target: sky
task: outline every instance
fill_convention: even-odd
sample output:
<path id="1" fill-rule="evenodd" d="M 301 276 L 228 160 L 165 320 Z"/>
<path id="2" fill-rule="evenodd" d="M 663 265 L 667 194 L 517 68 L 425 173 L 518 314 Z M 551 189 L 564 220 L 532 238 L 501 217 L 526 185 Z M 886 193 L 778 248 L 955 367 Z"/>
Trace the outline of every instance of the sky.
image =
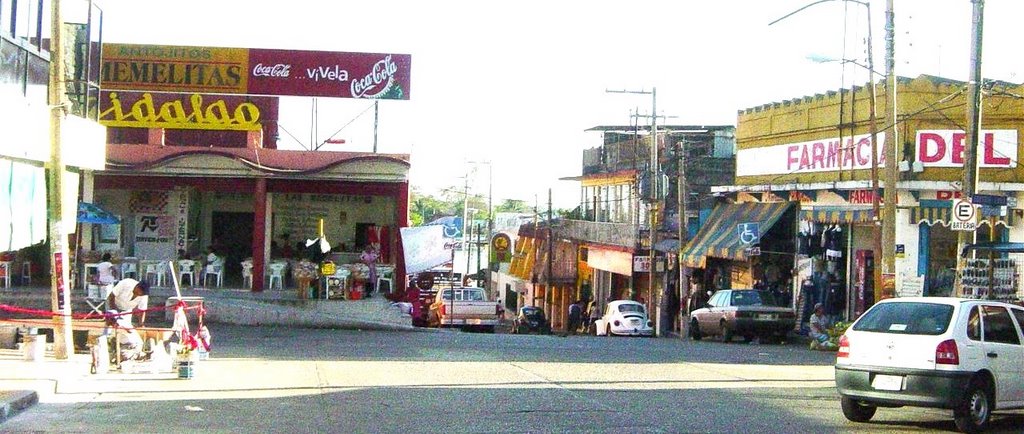
<path id="1" fill-rule="evenodd" d="M 458 1 L 453 0 L 325 1 L 177 0 L 170 2 L 102 0 L 104 41 L 122 43 L 411 54 L 412 78 L 409 101 L 380 101 L 377 141 L 379 152 L 411 154 L 411 187 L 434 195 L 446 189 L 461 190 L 468 181 L 471 194 L 493 194 L 493 202 L 516 198 L 545 209 L 549 188 L 556 208 L 573 208 L 579 203 L 579 183 L 558 179 L 581 174 L 581 151 L 601 145 L 600 133 L 583 131 L 596 125 L 628 125 L 631 113 L 651 114 L 652 95 L 610 93 L 606 90 L 657 90 L 657 112 L 672 124 L 735 125 L 738 110 L 866 83 L 869 75 L 864 67 L 821 59 L 850 59 L 866 65 L 867 7 L 835 0 L 813 5 L 775 24 L 769 23 L 808 4 L 812 0 L 782 0 Z M 927 74 L 966 81 L 970 66 L 971 0 L 894 0 L 896 74 L 911 77 Z M 326 98 L 309 98 L 286 97 L 281 100 L 279 149 L 302 149 L 333 136 L 346 143 L 324 145 L 321 150 L 370 151 L 373 147 L 373 101 Z M 1024 61 L 1018 42 L 1024 40 L 1024 28 L 1017 21 L 1024 13 L 1021 0 L 987 0 L 985 10 L 983 76 L 1018 83 L 1024 82 Z M 875 71 L 884 71 L 885 0 L 870 1 Z"/>

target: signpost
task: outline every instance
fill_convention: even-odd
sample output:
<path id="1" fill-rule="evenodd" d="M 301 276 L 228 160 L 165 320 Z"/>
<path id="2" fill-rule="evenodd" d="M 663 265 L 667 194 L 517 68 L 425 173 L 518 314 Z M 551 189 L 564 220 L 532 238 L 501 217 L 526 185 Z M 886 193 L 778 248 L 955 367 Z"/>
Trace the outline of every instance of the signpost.
<path id="1" fill-rule="evenodd" d="M 952 207 L 952 216 L 950 224 L 950 229 L 956 231 L 975 231 L 977 228 L 977 211 L 972 202 L 965 198 L 961 198 L 954 201 Z"/>

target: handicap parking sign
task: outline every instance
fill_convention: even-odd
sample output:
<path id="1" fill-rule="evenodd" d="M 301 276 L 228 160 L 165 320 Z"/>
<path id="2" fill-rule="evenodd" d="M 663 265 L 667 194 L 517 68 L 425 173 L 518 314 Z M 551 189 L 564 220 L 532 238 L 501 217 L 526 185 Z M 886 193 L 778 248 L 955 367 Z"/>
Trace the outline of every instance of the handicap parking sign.
<path id="1" fill-rule="evenodd" d="M 759 223 L 757 222 L 750 222 L 748 223 L 741 223 L 737 225 L 738 234 L 740 241 L 744 244 L 754 244 L 758 243 L 760 238 Z"/>

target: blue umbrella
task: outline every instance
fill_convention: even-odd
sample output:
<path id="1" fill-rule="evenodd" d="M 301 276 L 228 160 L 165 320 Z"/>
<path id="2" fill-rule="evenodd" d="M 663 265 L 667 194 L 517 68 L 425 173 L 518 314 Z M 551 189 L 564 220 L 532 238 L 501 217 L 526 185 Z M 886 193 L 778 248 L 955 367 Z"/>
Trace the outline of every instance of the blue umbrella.
<path id="1" fill-rule="evenodd" d="M 79 223 L 108 224 L 120 224 L 120 218 L 116 215 L 106 210 L 95 204 L 83 202 L 78 202 L 77 221 Z"/>

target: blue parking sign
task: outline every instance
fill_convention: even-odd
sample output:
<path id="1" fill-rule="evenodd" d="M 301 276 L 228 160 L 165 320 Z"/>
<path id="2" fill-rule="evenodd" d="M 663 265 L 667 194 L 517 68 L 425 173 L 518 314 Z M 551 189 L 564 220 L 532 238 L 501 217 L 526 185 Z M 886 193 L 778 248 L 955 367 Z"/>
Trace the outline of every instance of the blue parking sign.
<path id="1" fill-rule="evenodd" d="M 759 223 L 757 222 L 750 222 L 746 223 L 737 224 L 738 236 L 742 244 L 754 244 L 758 243 L 760 238 Z"/>

